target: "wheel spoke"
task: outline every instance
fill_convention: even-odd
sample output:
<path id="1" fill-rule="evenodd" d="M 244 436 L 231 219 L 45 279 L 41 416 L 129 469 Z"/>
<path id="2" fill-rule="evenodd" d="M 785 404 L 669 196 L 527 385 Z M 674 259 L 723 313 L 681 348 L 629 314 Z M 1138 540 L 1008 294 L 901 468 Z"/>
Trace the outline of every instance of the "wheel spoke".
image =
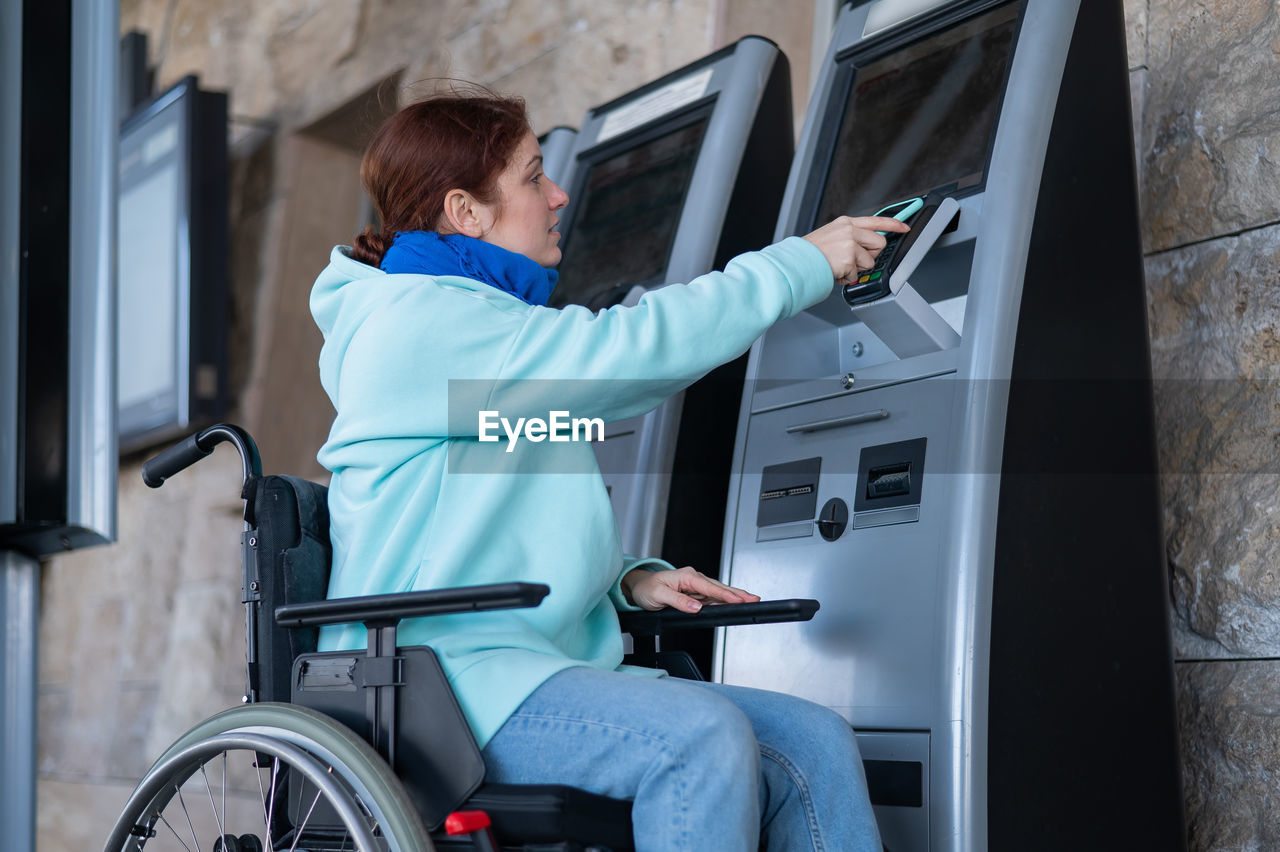
<path id="1" fill-rule="evenodd" d="M 217 824 L 220 838 L 225 832 L 222 815 L 218 811 L 207 776 L 204 764 L 202 764 L 200 770 L 214 817 Z"/>
<path id="2" fill-rule="evenodd" d="M 160 820 L 173 834 L 175 838 L 183 847 L 188 852 L 192 852 L 185 842 L 175 829 L 169 824 L 162 814 L 157 814 Z"/>
<path id="3" fill-rule="evenodd" d="M 428 850 L 434 847 L 402 785 L 354 734 L 327 719 L 299 708 L 258 706 L 225 712 L 195 727 L 163 754 L 136 788 L 112 830 L 107 846 L 109 852 L 176 850 L 180 852 L 209 852 L 222 839 L 244 837 L 252 849 L 265 840 L 265 852 L 310 850 L 314 839 L 335 852 L 372 852 L 379 849 Z M 251 801 L 255 781 L 260 799 L 256 808 Z M 205 816 L 204 805 L 209 805 L 215 819 Z M 246 771 L 254 773 L 254 782 L 243 776 Z M 139 839 L 145 825 L 145 835 L 158 840 Z M 224 773 L 217 780 L 209 774 L 216 771 Z"/>
<path id="4" fill-rule="evenodd" d="M 255 756 L 254 764 L 255 770 L 254 774 L 257 780 L 260 792 L 260 800 L 262 804 L 267 843 L 267 848 L 268 852 L 272 852 L 274 848 L 271 832 L 271 815 L 268 809 L 268 802 L 265 791 L 263 789 L 261 774 L 261 768 Z M 274 782 L 271 787 L 274 791 Z M 274 759 L 271 765 L 275 765 Z"/>
<path id="5" fill-rule="evenodd" d="M 272 764 L 269 801 L 267 819 L 267 826 L 268 840 L 271 841 L 271 834 L 273 822 L 274 809 L 277 793 L 276 793 L 278 773 L 278 769 L 280 761 L 276 758 L 272 758 Z M 270 845 L 274 851 L 273 840 Z"/>
<path id="6" fill-rule="evenodd" d="M 317 792 L 309 808 L 300 825 L 296 826 L 294 830 L 294 839 L 291 845 L 289 852 L 295 852 L 297 845 L 322 794 L 321 790 L 317 789 Z"/>
<path id="7" fill-rule="evenodd" d="M 198 851 L 200 845 L 193 825 L 180 787 L 177 787 L 177 793 L 178 799 L 193 839 L 193 843 Z"/>

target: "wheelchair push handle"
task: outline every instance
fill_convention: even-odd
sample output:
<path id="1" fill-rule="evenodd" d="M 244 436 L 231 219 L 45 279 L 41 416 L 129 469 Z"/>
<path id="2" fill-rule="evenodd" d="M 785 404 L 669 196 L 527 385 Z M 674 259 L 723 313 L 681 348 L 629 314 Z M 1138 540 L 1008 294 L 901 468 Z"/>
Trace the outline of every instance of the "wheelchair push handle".
<path id="1" fill-rule="evenodd" d="M 244 482 L 261 476 L 261 462 L 257 447 L 251 436 L 241 427 L 230 424 L 218 424 L 190 436 L 144 463 L 142 473 L 144 483 L 151 488 L 158 488 L 169 478 L 209 455 L 217 444 L 227 442 L 234 444 L 241 456 Z"/>

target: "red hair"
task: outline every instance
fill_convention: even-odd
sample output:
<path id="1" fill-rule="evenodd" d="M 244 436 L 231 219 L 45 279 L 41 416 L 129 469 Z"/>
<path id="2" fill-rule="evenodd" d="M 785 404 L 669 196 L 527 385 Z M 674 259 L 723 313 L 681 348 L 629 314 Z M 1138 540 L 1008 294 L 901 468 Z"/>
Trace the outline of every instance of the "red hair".
<path id="1" fill-rule="evenodd" d="M 463 189 L 485 203 L 492 203 L 496 181 L 530 128 L 524 99 L 502 96 L 487 91 L 477 94 L 441 94 L 411 105 L 389 117 L 375 134 L 362 160 L 361 179 L 381 221 L 381 231 L 376 233 L 371 225 L 356 237 L 352 257 L 377 267 L 397 232 L 413 230 L 436 230 L 443 213 L 445 196 L 453 189 Z"/>

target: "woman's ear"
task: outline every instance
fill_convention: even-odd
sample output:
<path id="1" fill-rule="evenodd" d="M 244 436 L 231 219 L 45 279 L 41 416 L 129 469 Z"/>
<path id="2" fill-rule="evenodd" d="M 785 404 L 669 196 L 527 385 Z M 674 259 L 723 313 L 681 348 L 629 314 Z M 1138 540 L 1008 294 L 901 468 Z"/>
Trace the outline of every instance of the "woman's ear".
<path id="1" fill-rule="evenodd" d="M 483 237 L 492 227 L 494 218 L 488 206 L 482 203 L 467 191 L 459 189 L 452 189 L 445 196 L 442 225 L 447 228 L 448 232 L 461 234 L 478 239 Z"/>

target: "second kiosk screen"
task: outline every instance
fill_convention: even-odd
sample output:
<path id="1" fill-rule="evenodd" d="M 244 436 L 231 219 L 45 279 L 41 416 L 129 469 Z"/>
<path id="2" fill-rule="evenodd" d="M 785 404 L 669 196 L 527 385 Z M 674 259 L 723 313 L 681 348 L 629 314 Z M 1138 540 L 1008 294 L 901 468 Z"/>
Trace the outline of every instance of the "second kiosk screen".
<path id="1" fill-rule="evenodd" d="M 620 302 L 632 286 L 659 284 L 665 271 L 706 126 L 705 118 L 591 164 L 582 183 L 560 270 L 560 280 L 552 299 L 552 305 L 581 304 L 597 310 Z"/>

